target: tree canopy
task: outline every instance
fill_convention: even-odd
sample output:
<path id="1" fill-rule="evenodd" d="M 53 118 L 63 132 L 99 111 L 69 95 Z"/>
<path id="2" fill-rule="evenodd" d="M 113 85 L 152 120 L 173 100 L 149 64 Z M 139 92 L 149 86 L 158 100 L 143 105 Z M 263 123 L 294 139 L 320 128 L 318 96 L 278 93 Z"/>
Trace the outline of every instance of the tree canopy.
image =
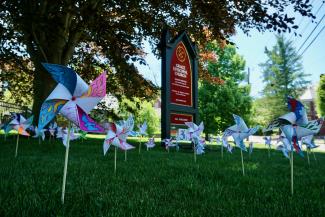
<path id="1" fill-rule="evenodd" d="M 317 90 L 317 97 L 316 101 L 317 109 L 318 114 L 323 117 L 325 116 L 325 76 L 323 75 L 321 75 L 319 84 Z"/>
<path id="2" fill-rule="evenodd" d="M 263 79 L 265 86 L 262 92 L 264 98 L 259 100 L 255 107 L 256 116 L 263 115 L 265 119 L 262 123 L 268 122 L 281 115 L 287 111 L 286 102 L 287 101 L 286 97 L 289 96 L 296 98 L 300 96 L 311 81 L 306 80 L 309 75 L 304 73 L 301 61 L 301 56 L 297 54 L 296 50 L 293 46 L 291 41 L 287 41 L 283 36 L 277 36 L 277 40 L 276 43 L 271 50 L 265 48 L 265 53 L 267 56 L 267 61 L 259 65 L 262 69 Z M 265 109 L 265 105 L 267 105 L 267 112 Z"/>
<path id="3" fill-rule="evenodd" d="M 134 65 L 134 60 L 144 64 L 143 39 L 150 40 L 154 51 L 158 53 L 158 46 L 162 28 L 169 28 L 174 34 L 185 28 L 198 44 L 204 44 L 207 39 L 223 40 L 235 33 L 235 27 L 241 28 L 245 32 L 254 27 L 261 31 L 268 29 L 279 32 L 290 31 L 297 28 L 294 22 L 294 18 L 286 15 L 286 8 L 293 7 L 293 12 L 313 18 L 311 11 L 312 7 L 308 0 L 304 1 L 293 0 L 241 1 L 234 0 L 230 1 L 221 0 L 213 1 L 192 1 L 187 0 L 165 1 L 149 0 L 145 1 L 133 0 L 120 1 L 104 0 L 59 0 L 55 1 L 41 0 L 5 0 L 0 2 L 0 64 L 1 70 L 20 74 L 24 73 L 23 78 L 29 78 L 28 82 L 32 83 L 33 99 L 33 111 L 37 120 L 39 109 L 43 101 L 54 87 L 55 83 L 41 65 L 41 62 L 46 62 L 74 66 L 85 80 L 93 80 L 100 70 L 105 69 L 109 71 L 107 90 L 117 96 L 140 97 L 147 97 L 156 94 L 156 88 L 153 84 L 142 77 Z M 12 80 L 7 76 L 1 76 L 1 79 L 7 79 L 10 84 Z M 14 88 L 12 83 L 9 88 Z"/>
<path id="4" fill-rule="evenodd" d="M 247 120 L 250 113 L 251 106 L 250 87 L 249 85 L 242 84 L 245 78 L 245 61 L 242 56 L 236 53 L 236 48 L 232 45 L 228 45 L 223 48 L 221 48 L 216 42 L 208 44 L 207 49 L 216 53 L 217 61 L 208 61 L 207 66 L 207 70 L 212 76 L 221 78 L 224 82 L 221 85 L 202 80 L 199 86 L 199 104 L 200 118 L 205 124 L 204 132 L 207 134 L 214 134 L 222 131 L 234 123 L 232 114 L 236 114 L 241 116 Z"/>

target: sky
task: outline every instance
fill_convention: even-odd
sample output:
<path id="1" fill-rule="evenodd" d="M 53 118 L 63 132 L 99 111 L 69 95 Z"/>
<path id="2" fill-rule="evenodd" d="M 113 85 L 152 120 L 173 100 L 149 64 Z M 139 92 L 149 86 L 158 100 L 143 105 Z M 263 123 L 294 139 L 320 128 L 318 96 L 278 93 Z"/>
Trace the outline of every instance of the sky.
<path id="1" fill-rule="evenodd" d="M 298 54 L 301 54 L 305 48 L 309 47 L 302 56 L 302 62 L 305 74 L 312 74 L 308 79 L 315 85 L 319 82 L 319 78 L 321 74 L 325 74 L 325 4 L 320 0 L 313 0 L 313 13 L 317 15 L 314 23 L 313 24 L 309 18 L 303 18 L 300 16 L 295 16 L 296 24 L 300 24 L 297 32 L 301 34 L 301 37 L 295 36 L 291 33 L 284 34 L 285 38 L 292 41 L 295 48 L 299 50 Z M 266 46 L 269 50 L 275 45 L 276 41 L 274 33 L 270 32 L 261 33 L 253 29 L 249 32 L 250 36 L 245 35 L 244 33 L 238 30 L 237 34 L 230 38 L 236 45 L 238 53 L 243 56 L 246 61 L 246 71 L 249 66 L 250 70 L 251 96 L 256 98 L 261 96 L 260 92 L 261 92 L 264 86 L 262 79 L 261 69 L 260 69 L 259 64 L 265 62 L 267 58 L 264 52 Z M 145 41 L 145 50 L 148 54 L 146 58 L 147 66 L 137 66 L 140 72 L 146 78 L 150 80 L 156 85 L 161 86 L 161 60 L 154 56 L 151 51 L 149 44 Z M 319 24 L 312 34 L 311 33 L 319 21 Z M 315 37 L 314 42 L 309 46 L 309 45 Z M 305 42 L 305 41 L 309 35 L 309 39 Z M 317 38 L 316 36 L 320 32 Z"/>

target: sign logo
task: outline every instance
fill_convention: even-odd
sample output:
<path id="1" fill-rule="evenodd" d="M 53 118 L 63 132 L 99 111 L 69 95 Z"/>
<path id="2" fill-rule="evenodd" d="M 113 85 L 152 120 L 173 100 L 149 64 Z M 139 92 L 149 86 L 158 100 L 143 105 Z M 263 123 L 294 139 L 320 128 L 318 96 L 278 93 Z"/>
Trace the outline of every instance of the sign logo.
<path id="1" fill-rule="evenodd" d="M 183 46 L 177 46 L 176 53 L 177 58 L 180 62 L 184 62 L 186 58 L 187 54 L 186 56 L 186 52 Z"/>

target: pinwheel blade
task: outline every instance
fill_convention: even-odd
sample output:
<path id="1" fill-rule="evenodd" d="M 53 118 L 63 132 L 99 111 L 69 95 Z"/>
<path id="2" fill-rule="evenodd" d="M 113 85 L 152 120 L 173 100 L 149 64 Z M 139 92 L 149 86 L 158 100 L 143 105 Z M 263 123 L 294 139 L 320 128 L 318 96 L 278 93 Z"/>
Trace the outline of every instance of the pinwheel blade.
<path id="1" fill-rule="evenodd" d="M 78 121 L 78 125 L 81 130 L 88 132 L 101 133 L 105 131 L 104 128 L 99 125 L 92 119 L 78 106 L 77 105 Z"/>
<path id="2" fill-rule="evenodd" d="M 40 130 L 44 128 L 48 123 L 52 121 L 57 114 L 58 114 L 61 109 L 66 103 L 67 102 L 66 100 L 52 99 L 53 100 L 48 100 L 46 101 L 42 104 L 39 118 L 38 127 Z"/>

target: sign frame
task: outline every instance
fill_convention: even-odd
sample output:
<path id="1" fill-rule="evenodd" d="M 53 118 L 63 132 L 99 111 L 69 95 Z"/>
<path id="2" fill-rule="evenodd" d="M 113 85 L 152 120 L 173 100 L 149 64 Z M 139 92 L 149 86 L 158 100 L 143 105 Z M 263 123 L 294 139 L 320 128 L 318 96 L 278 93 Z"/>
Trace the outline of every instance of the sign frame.
<path id="1" fill-rule="evenodd" d="M 187 115 L 191 115 L 194 123 L 198 124 L 199 120 L 198 105 L 198 58 L 199 58 L 197 46 L 191 40 L 185 31 L 180 32 L 176 37 L 172 38 L 168 30 L 164 30 L 162 34 L 161 42 L 160 46 L 161 46 L 162 61 L 161 68 L 161 78 L 162 83 L 161 96 L 162 100 L 161 109 L 161 139 L 170 138 L 171 126 L 171 114 Z M 183 105 L 177 104 L 171 102 L 171 67 L 172 57 L 177 45 L 182 42 L 186 49 L 188 56 L 190 64 L 191 74 L 191 106 L 187 105 Z M 177 124 L 177 127 L 185 127 L 185 125 L 181 125 Z"/>

